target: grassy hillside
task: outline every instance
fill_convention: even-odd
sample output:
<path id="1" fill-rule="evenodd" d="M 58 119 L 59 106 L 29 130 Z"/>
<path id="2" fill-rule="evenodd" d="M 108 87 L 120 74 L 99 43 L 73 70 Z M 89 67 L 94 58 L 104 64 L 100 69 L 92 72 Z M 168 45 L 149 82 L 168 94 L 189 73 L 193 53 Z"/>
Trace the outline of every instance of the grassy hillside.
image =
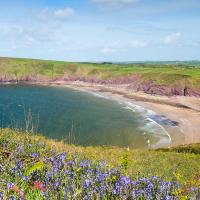
<path id="1" fill-rule="evenodd" d="M 0 77 L 9 76 L 14 78 L 16 77 L 19 79 L 23 77 L 30 76 L 35 77 L 39 76 L 48 78 L 50 80 L 63 77 L 64 75 L 69 76 L 75 78 L 94 78 L 103 80 L 107 80 L 113 78 L 125 76 L 136 75 L 143 81 L 153 81 L 155 84 L 160 85 L 173 87 L 174 86 L 184 87 L 185 86 L 195 89 L 200 89 L 200 62 L 176 62 L 178 63 L 170 62 L 162 62 L 154 63 L 154 62 L 134 64 L 112 64 L 106 63 L 102 64 L 88 63 L 76 63 L 53 61 L 44 61 L 40 60 L 5 58 L 0 58 Z"/>
<path id="2" fill-rule="evenodd" d="M 194 199 L 199 198 L 200 176 L 200 145 L 195 145 L 189 148 L 196 149 L 194 153 L 181 147 L 175 149 L 154 151 L 136 150 L 131 150 L 114 147 L 82 147 L 65 144 L 62 142 L 46 139 L 42 136 L 28 134 L 8 129 L 0 129 L 0 194 L 8 199 L 8 197 L 19 197 L 29 199 L 58 199 L 62 199 L 67 192 L 69 199 L 126 199 L 125 197 L 132 199 L 174 199 L 176 196 L 179 199 L 188 199 L 192 196 Z"/>

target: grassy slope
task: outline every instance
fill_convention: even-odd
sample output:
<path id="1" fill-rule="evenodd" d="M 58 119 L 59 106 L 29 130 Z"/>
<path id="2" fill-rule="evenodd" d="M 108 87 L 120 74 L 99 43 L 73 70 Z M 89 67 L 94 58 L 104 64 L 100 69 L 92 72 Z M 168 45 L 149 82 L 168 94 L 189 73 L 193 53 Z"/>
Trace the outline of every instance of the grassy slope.
<path id="1" fill-rule="evenodd" d="M 127 64 L 105 64 L 83 63 L 74 63 L 58 61 L 47 61 L 27 59 L 1 58 L 0 61 L 0 76 L 9 75 L 17 75 L 18 77 L 22 76 L 31 75 L 42 75 L 50 78 L 51 80 L 52 74 L 52 63 L 53 65 L 54 73 L 54 77 L 62 77 L 66 73 L 71 75 L 75 77 L 94 77 L 102 79 L 106 79 L 120 76 L 133 75 L 138 75 L 144 80 L 152 80 L 161 85 L 170 86 L 180 86 L 186 85 L 191 88 L 196 89 L 200 89 L 200 64 L 191 62 L 191 63 L 176 64 L 172 63 L 171 64 L 161 63 Z"/>
<path id="2" fill-rule="evenodd" d="M 100 160 L 107 160 L 111 166 L 123 165 L 125 162 L 127 165 L 127 169 L 126 173 L 136 178 L 139 172 L 141 175 L 148 176 L 154 175 L 164 177 L 168 180 L 175 178 L 181 183 L 191 182 L 196 174 L 198 174 L 200 170 L 200 145 L 193 146 L 193 149 L 199 149 L 197 154 L 185 152 L 177 153 L 175 148 L 167 151 L 169 152 L 161 151 L 129 150 L 121 148 L 113 147 L 83 147 L 64 144 L 63 142 L 53 141 L 55 140 L 46 139 L 42 136 L 28 134 L 15 131 L 8 129 L 0 129 L 0 165 L 1 163 L 1 156 L 3 156 L 3 151 L 2 144 L 5 142 L 9 144 L 6 150 L 12 154 L 17 145 L 24 147 L 27 155 L 31 153 L 38 153 L 41 158 L 47 155 L 52 150 L 58 153 L 63 152 L 68 152 L 69 156 L 75 153 L 79 155 L 80 157 L 92 159 L 94 162 Z M 38 141 L 44 143 L 47 147 L 44 149 L 36 145 Z M 33 144 L 28 150 L 26 146 L 29 144 Z M 10 163 L 12 166 L 12 159 Z M 26 158 L 26 155 L 23 156 Z"/>

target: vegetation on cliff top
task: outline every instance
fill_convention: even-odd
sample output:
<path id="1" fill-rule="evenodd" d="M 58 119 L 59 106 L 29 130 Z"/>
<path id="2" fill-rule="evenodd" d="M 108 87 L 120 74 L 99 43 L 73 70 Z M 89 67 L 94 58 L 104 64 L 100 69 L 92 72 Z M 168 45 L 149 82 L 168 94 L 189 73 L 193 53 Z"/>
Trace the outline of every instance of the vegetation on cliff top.
<path id="1" fill-rule="evenodd" d="M 57 141 L 46 139 L 42 136 L 19 132 L 8 129 L 0 129 L 0 195 L 5 198 L 36 199 L 63 199 L 67 196 L 72 199 L 132 199 L 177 199 L 188 199 L 192 198 L 195 199 L 199 198 L 200 177 L 199 173 L 200 169 L 200 156 L 197 150 L 195 154 L 184 150 L 180 153 L 177 153 L 177 149 L 171 149 L 166 152 L 162 150 L 157 151 L 131 150 L 114 147 L 84 147 L 69 145 Z M 189 148 L 200 149 L 200 145 L 195 145 Z M 179 152 L 182 147 L 179 147 Z"/>
<path id="2" fill-rule="evenodd" d="M 81 78 L 86 79 L 94 78 L 100 80 L 106 80 L 118 77 L 135 76 L 139 77 L 143 81 L 152 81 L 159 85 L 168 86 L 172 87 L 173 86 L 185 86 L 189 87 L 193 89 L 200 89 L 200 63 L 197 62 L 169 63 L 160 62 L 156 63 L 151 62 L 147 63 L 130 64 L 126 64 L 102 63 L 77 63 L 58 61 L 47 61 L 28 59 L 2 58 L 0 58 L 0 77 L 4 78 L 5 77 L 15 78 L 19 79 L 19 80 L 29 76 L 34 77 L 42 77 L 51 80 L 62 78 L 65 76 L 65 78 L 69 78 L 69 77 L 77 79 Z"/>

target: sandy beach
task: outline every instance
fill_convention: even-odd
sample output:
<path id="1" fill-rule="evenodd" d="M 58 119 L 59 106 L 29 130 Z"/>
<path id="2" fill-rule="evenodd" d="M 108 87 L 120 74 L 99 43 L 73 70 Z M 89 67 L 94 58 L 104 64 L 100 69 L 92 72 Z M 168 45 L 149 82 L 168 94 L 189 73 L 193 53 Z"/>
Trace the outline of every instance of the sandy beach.
<path id="1" fill-rule="evenodd" d="M 179 124 L 176 126 L 162 125 L 169 134 L 171 138 L 171 147 L 187 144 L 198 143 L 200 142 L 200 98 L 195 97 L 191 97 L 177 96 L 172 97 L 153 95 L 146 94 L 141 92 L 137 92 L 127 89 L 127 85 L 103 85 L 84 82 L 77 81 L 73 82 L 68 82 L 59 81 L 50 83 L 47 85 L 67 87 L 80 90 L 87 90 L 111 95 L 116 98 L 120 98 L 122 100 L 132 102 L 137 105 L 142 106 L 147 109 L 154 111 L 157 114 L 173 121 L 177 122 Z"/>

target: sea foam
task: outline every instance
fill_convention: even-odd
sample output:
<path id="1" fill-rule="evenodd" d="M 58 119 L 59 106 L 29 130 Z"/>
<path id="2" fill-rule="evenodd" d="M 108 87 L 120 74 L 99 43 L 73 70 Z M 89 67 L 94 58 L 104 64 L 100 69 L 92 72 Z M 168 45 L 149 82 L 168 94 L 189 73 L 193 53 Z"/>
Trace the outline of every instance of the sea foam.
<path id="1" fill-rule="evenodd" d="M 144 126 L 138 128 L 143 131 L 145 135 L 149 135 L 152 134 L 157 140 L 157 142 L 155 143 L 151 143 L 151 141 L 149 145 L 149 138 L 145 136 L 146 137 L 146 141 L 150 149 L 151 148 L 156 148 L 166 146 L 164 147 L 169 147 L 171 143 L 171 138 L 169 134 L 161 124 L 165 120 L 167 119 L 162 116 L 157 115 L 156 112 L 153 111 L 145 108 L 132 102 L 128 101 L 124 99 L 119 99 L 113 96 L 111 96 L 97 92 L 90 91 L 86 91 L 89 93 L 99 98 L 103 98 L 109 100 L 117 101 L 119 105 L 123 107 L 125 109 L 130 110 L 133 112 L 138 113 L 144 118 L 145 124 Z"/>

